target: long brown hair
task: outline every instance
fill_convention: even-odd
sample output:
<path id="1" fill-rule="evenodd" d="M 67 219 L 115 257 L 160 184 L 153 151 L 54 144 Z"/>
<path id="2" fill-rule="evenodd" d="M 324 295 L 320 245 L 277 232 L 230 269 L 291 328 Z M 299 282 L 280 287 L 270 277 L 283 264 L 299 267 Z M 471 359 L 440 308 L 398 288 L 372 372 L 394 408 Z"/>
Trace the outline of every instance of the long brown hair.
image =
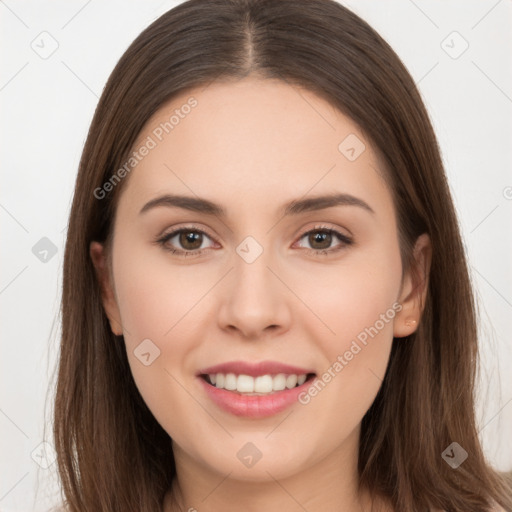
<path id="1" fill-rule="evenodd" d="M 89 252 L 91 240 L 110 243 L 117 202 L 128 176 L 100 200 L 93 192 L 109 181 L 126 160 L 139 133 L 153 113 L 180 92 L 218 80 L 235 80 L 251 74 L 285 81 L 317 93 L 357 123 L 380 154 L 397 213 L 403 269 L 411 269 L 413 244 L 420 234 L 429 233 L 433 249 L 426 301 L 418 330 L 406 339 L 394 340 L 386 375 L 374 402 L 363 418 L 358 463 L 360 486 L 389 498 L 397 512 L 424 512 L 433 506 L 451 512 L 483 512 L 495 502 L 512 511 L 512 486 L 484 457 L 476 429 L 474 395 L 478 359 L 476 309 L 458 223 L 433 128 L 412 77 L 387 43 L 363 20 L 333 0 L 189 0 L 168 11 L 142 32 L 122 56 L 108 80 L 96 110 L 82 154 L 69 221 L 63 268 L 62 327 L 53 425 L 58 467 L 66 508 L 71 512 L 153 512 L 161 509 L 175 473 L 171 440 L 146 406 L 132 378 L 122 336 L 113 335 L 102 306 L 101 293 Z M 444 461 L 441 453 L 455 441 L 469 454 L 466 460 L 455 470 Z"/>

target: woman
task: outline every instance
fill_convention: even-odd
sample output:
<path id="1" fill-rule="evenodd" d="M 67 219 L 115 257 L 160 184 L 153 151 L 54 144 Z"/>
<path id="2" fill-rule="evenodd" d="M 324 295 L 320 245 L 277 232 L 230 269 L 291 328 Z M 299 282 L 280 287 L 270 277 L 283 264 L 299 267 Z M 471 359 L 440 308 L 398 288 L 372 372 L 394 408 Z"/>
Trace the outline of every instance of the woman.
<path id="1" fill-rule="evenodd" d="M 189 0 L 166 13 L 140 34 L 118 62 L 99 101 L 82 156 L 70 218 L 64 263 L 62 340 L 55 407 L 54 432 L 66 507 L 70 511 L 207 511 L 218 510 L 471 511 L 512 510 L 511 484 L 486 463 L 475 425 L 473 391 L 477 350 L 475 310 L 465 255 L 435 136 L 415 84 L 395 53 L 364 21 L 334 1 Z"/>

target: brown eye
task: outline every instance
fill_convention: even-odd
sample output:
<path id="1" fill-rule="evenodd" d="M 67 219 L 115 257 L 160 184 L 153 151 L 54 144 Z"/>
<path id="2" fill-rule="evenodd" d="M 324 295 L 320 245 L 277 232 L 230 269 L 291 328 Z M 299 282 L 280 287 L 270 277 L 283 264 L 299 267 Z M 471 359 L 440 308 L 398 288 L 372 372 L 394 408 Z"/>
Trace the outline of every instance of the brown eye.
<path id="1" fill-rule="evenodd" d="M 201 254 L 205 248 L 203 244 L 207 238 L 211 240 L 211 237 L 201 230 L 193 228 L 181 228 L 165 235 L 156 241 L 165 249 L 180 256 L 197 256 Z"/>
<path id="2" fill-rule="evenodd" d="M 202 244 L 202 233 L 194 231 L 181 231 L 178 236 L 179 244 L 185 249 L 192 250 L 196 250 L 200 248 Z"/>
<path id="3" fill-rule="evenodd" d="M 331 228 L 320 226 L 303 234 L 300 239 L 301 240 L 306 238 L 310 247 L 305 247 L 305 250 L 315 255 L 328 255 L 339 251 L 354 243 L 353 240 L 349 237 Z M 332 247 L 332 243 L 337 240 L 338 244 Z"/>
<path id="4" fill-rule="evenodd" d="M 332 233 L 325 231 L 315 231 L 310 233 L 308 237 L 308 241 L 313 249 L 328 249 L 332 242 Z"/>

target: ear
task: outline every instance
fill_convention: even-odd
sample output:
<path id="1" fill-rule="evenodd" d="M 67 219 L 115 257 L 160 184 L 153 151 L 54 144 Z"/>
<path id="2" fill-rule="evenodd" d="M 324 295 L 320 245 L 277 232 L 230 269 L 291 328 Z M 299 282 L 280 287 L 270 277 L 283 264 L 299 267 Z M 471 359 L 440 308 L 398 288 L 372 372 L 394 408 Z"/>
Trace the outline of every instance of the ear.
<path id="1" fill-rule="evenodd" d="M 415 332 L 421 318 L 427 294 L 432 252 L 431 243 L 429 235 L 424 233 L 416 240 L 414 251 L 414 260 L 411 269 L 406 274 L 403 279 L 400 295 L 398 301 L 403 307 L 395 317 L 394 326 L 394 337 L 405 337 Z"/>
<path id="2" fill-rule="evenodd" d="M 95 269 L 97 278 L 101 289 L 102 301 L 104 309 L 109 321 L 112 332 L 118 336 L 123 334 L 121 319 L 119 310 L 115 296 L 113 287 L 112 278 L 108 269 L 107 258 L 103 244 L 93 241 L 90 245 L 90 256 L 93 262 Z"/>

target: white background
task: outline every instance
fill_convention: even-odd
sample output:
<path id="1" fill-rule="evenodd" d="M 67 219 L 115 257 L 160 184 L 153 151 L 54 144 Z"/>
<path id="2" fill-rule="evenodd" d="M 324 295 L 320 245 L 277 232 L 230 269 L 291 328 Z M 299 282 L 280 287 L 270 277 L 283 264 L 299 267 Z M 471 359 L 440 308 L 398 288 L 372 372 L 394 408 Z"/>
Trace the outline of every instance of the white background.
<path id="1" fill-rule="evenodd" d="M 42 460 L 40 444 L 45 439 L 52 444 L 50 417 L 52 394 L 46 395 L 56 360 L 60 331 L 59 308 L 63 252 L 68 214 L 80 155 L 93 112 L 107 78 L 124 50 L 149 23 L 180 2 L 164 1 L 34 0 L 28 1 L 0 0 L 1 45 L 0 96 L 2 114 L 0 216 L 2 239 L 0 250 L 1 359 L 0 430 L 0 512 L 44 511 L 57 501 L 54 464 L 45 470 L 32 459 Z M 419 86 L 437 132 L 470 261 L 472 276 L 480 309 L 482 375 L 477 414 L 485 454 L 496 468 L 512 470 L 512 349 L 509 336 L 512 330 L 512 214 L 512 35 L 512 0 L 448 0 L 441 2 L 422 0 L 354 0 L 344 3 L 369 22 L 387 40 L 403 60 Z M 58 250 L 45 264 L 31 250 L 42 237 L 48 237 Z M 53 38 L 59 46 L 49 58 L 42 59 L 32 47 L 51 48 Z M 464 48 L 464 39 L 470 47 L 457 58 L 451 58 Z"/>

